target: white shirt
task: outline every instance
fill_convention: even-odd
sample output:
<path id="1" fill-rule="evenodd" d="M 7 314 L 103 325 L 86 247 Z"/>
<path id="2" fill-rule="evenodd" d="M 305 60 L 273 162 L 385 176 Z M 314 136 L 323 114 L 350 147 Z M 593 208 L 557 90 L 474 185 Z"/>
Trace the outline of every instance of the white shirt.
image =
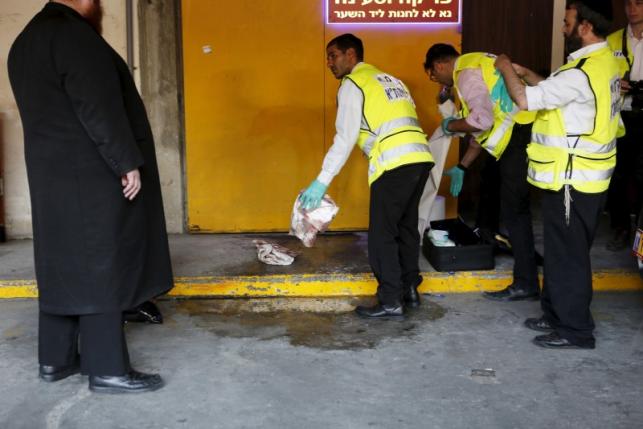
<path id="1" fill-rule="evenodd" d="M 349 157 L 359 137 L 360 128 L 364 121 L 363 114 L 363 108 L 364 98 L 362 92 L 352 81 L 347 79 L 340 86 L 337 97 L 338 105 L 336 120 L 335 124 L 336 132 L 333 142 L 324 159 L 322 166 L 322 170 L 316 180 L 328 186 L 333 179 L 340 171 Z"/>
<path id="2" fill-rule="evenodd" d="M 627 30 L 629 45 L 631 52 L 633 56 L 633 62 L 632 67 L 630 73 L 630 80 L 635 81 L 643 80 L 643 40 L 641 40 L 642 34 L 638 34 L 636 38 L 633 33 L 630 25 L 628 25 Z"/>
<path id="3" fill-rule="evenodd" d="M 577 69 L 569 69 L 552 75 L 535 86 L 526 88 L 527 103 L 529 111 L 561 109 L 567 134 L 582 134 L 591 132 L 594 128 L 594 121 L 596 114 L 596 106 L 593 92 L 585 73 Z M 572 53 L 568 58 L 568 63 L 590 53 L 608 46 L 606 41 L 589 45 Z M 575 138 L 570 137 L 570 143 L 574 143 Z"/>

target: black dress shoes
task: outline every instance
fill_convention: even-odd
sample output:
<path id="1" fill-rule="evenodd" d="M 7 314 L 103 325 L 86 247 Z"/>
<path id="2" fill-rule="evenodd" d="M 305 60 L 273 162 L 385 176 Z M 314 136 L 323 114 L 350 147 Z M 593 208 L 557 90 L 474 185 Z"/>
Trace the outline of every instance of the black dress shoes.
<path id="1" fill-rule="evenodd" d="M 39 365 L 39 377 L 43 380 L 47 382 L 55 382 L 66 378 L 70 376 L 75 374 L 80 373 L 80 365 L 77 359 L 73 364 L 65 366 L 61 366 Z"/>
<path id="2" fill-rule="evenodd" d="M 539 300 L 539 291 L 530 291 L 517 287 L 512 284 L 506 288 L 500 291 L 494 292 L 483 292 L 483 297 L 491 300 L 498 301 L 506 301 L 535 300 Z"/>
<path id="3" fill-rule="evenodd" d="M 606 249 L 610 251 L 614 251 L 614 252 L 623 250 L 628 248 L 631 244 L 629 236 L 629 230 L 621 228 L 614 231 L 612 239 L 606 244 Z"/>
<path id="4" fill-rule="evenodd" d="M 355 311 L 360 317 L 387 320 L 399 320 L 404 319 L 404 308 L 401 303 L 397 303 L 390 305 L 379 303 L 376 305 L 371 307 L 361 306 L 356 307 Z"/>
<path id="5" fill-rule="evenodd" d="M 547 332 L 552 332 L 554 329 L 548 321 L 543 317 L 539 318 L 529 318 L 525 320 L 524 325 L 528 328 L 536 331 Z"/>
<path id="6" fill-rule="evenodd" d="M 573 343 L 566 339 L 562 337 L 555 331 L 545 335 L 536 336 L 533 340 L 533 343 L 541 347 L 553 349 L 595 349 L 595 342 L 593 339 L 581 344 L 579 343 Z"/>
<path id="7" fill-rule="evenodd" d="M 161 313 L 157 306 L 151 301 L 146 301 L 132 309 L 124 311 L 123 315 L 126 322 L 133 322 L 144 323 L 159 324 L 163 324 L 163 318 Z"/>
<path id="8" fill-rule="evenodd" d="M 404 285 L 404 303 L 406 307 L 412 308 L 416 308 L 420 306 L 420 296 L 417 289 L 424 279 L 420 276 L 418 276 L 418 279 L 410 285 Z"/>
<path id="9" fill-rule="evenodd" d="M 157 390 L 164 386 L 164 380 L 157 374 L 146 374 L 131 369 L 126 375 L 120 376 L 89 376 L 89 390 L 98 393 L 137 393 L 153 391 Z"/>

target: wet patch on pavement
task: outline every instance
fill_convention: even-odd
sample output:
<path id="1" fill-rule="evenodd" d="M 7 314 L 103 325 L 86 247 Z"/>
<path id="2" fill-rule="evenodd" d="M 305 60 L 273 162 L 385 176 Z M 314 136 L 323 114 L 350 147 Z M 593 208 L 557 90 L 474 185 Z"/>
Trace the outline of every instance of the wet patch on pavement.
<path id="1" fill-rule="evenodd" d="M 445 316 L 446 309 L 434 302 L 425 299 L 420 308 L 407 311 L 407 319 L 400 321 L 370 320 L 359 318 L 353 311 L 317 312 L 289 310 L 263 311 L 259 312 L 249 311 L 240 311 L 231 305 L 220 306 L 221 301 L 213 300 L 176 301 L 172 305 L 174 313 L 189 316 L 197 327 L 208 331 L 217 336 L 236 338 L 255 338 L 259 340 L 288 339 L 292 345 L 328 350 L 354 350 L 375 348 L 379 343 L 400 338 L 409 338 L 415 336 L 423 326 Z M 370 300 L 359 302 L 352 300 L 352 305 L 369 304 Z"/>
<path id="2" fill-rule="evenodd" d="M 16 340 L 25 335 L 25 327 L 21 325 L 17 325 L 8 328 L 2 331 L 2 339 L 8 341 L 12 341 Z"/>

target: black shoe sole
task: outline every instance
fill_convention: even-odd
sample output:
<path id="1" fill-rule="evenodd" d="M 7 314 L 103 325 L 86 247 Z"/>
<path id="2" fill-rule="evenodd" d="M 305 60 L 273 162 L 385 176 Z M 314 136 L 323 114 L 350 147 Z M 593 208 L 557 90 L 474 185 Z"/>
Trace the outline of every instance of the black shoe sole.
<path id="1" fill-rule="evenodd" d="M 149 386 L 143 388 L 135 389 L 119 387 L 105 386 L 95 386 L 89 385 L 89 390 L 95 393 L 115 394 L 132 393 L 142 393 L 155 391 L 165 386 L 165 382 L 162 382 Z"/>
<path id="2" fill-rule="evenodd" d="M 547 349 L 570 350 L 590 350 L 595 349 L 595 346 L 581 346 L 572 344 L 563 346 L 556 346 L 541 342 L 537 341 L 535 339 L 531 342 L 540 347 L 547 348 Z"/>
<path id="3" fill-rule="evenodd" d="M 62 380 L 70 376 L 80 373 L 80 367 L 72 368 L 66 370 L 51 374 L 47 374 L 39 373 L 39 378 L 46 382 L 54 382 Z"/>
<path id="4" fill-rule="evenodd" d="M 405 301 L 405 307 L 408 308 L 415 309 L 420 307 L 421 305 L 420 301 Z"/>
<path id="5" fill-rule="evenodd" d="M 355 312 L 360 318 L 368 320 L 373 320 L 394 321 L 402 321 L 406 319 L 406 315 L 396 315 L 376 316 L 372 316 L 361 314 L 357 312 Z"/>
<path id="6" fill-rule="evenodd" d="M 494 301 L 500 302 L 504 302 L 527 301 L 536 301 L 540 300 L 540 296 L 538 295 L 534 295 L 519 297 L 497 297 L 490 295 L 487 293 L 483 293 L 482 296 L 487 299 Z"/>

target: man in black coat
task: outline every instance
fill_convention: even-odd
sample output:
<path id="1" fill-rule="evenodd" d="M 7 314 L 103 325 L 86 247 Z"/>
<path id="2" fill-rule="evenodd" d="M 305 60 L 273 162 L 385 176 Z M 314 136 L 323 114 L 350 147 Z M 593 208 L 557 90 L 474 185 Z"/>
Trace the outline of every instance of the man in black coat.
<path id="1" fill-rule="evenodd" d="M 36 272 L 40 304 L 39 345 L 40 377 L 47 381 L 56 381 L 78 372 L 89 375 L 89 386 L 92 391 L 112 393 L 148 391 L 163 387 L 160 375 L 139 373 L 130 367 L 122 320 L 122 312 L 169 290 L 173 284 L 159 179 L 152 135 L 145 109 L 126 64 L 100 35 L 101 0 L 56 0 L 50 2 L 29 23 L 13 44 L 8 59 L 9 76 L 24 128 L 25 153 L 31 198 Z"/>

